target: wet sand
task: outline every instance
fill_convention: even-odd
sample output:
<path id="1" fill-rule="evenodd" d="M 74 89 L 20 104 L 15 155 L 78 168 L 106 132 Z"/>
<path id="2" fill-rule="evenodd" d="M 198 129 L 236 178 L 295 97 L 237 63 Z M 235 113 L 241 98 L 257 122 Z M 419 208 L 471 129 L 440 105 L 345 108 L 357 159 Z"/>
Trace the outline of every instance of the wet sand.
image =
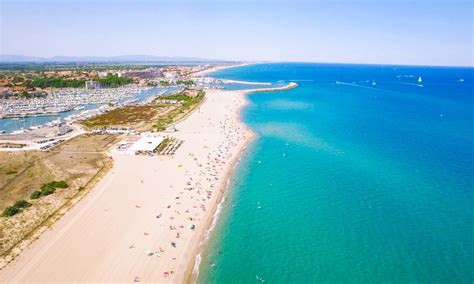
<path id="1" fill-rule="evenodd" d="M 240 155 L 254 135 L 240 120 L 240 110 L 246 103 L 245 94 L 251 91 L 235 91 L 207 90 L 206 101 L 186 119 L 176 125 L 178 132 L 171 134 L 184 142 L 174 156 L 135 156 L 112 154 L 114 162 L 113 168 L 97 185 L 92 191 L 13 261 L 0 272 L 0 282 L 44 281 L 49 282 L 158 282 L 183 283 L 189 278 L 203 237 L 212 220 L 218 204 L 225 194 L 227 179 Z M 287 87 L 266 90 L 283 90 L 297 86 L 290 83 Z"/>
<path id="2" fill-rule="evenodd" d="M 0 281 L 52 281 L 149 282 L 166 281 L 178 283 L 184 282 L 194 261 L 200 239 L 207 227 L 220 196 L 223 183 L 235 160 L 252 135 L 239 120 L 239 110 L 245 103 L 243 92 L 208 91 L 206 101 L 185 120 L 177 125 L 178 131 L 172 135 L 185 142 L 173 156 L 139 156 L 113 155 L 114 167 L 86 197 L 48 230 L 13 262 L 0 272 Z"/>

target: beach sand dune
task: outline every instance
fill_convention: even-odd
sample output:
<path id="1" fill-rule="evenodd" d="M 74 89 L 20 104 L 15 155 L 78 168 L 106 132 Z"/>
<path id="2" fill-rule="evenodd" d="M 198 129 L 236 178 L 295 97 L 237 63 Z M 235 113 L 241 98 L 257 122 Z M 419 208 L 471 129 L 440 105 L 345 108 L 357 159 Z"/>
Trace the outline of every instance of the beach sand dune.
<path id="1" fill-rule="evenodd" d="M 162 282 L 183 283 L 189 275 L 201 238 L 211 219 L 215 208 L 223 192 L 227 177 L 235 161 L 253 135 L 239 120 L 239 110 L 245 103 L 244 91 L 218 91 L 212 90 L 207 92 L 207 100 L 185 120 L 177 125 L 178 131 L 172 135 L 184 142 L 174 156 L 139 156 L 113 155 L 114 164 L 112 169 L 84 199 L 75 206 L 17 258 L 0 272 L 0 282 L 36 281 L 57 282 Z"/>

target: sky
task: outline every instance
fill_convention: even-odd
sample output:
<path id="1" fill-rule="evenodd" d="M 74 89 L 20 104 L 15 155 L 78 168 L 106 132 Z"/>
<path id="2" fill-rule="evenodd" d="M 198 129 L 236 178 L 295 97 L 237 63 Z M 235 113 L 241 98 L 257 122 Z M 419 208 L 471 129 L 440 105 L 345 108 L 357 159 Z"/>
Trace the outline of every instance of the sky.
<path id="1" fill-rule="evenodd" d="M 185 56 L 213 59 L 252 61 L 291 61 L 386 64 L 473 66 L 473 25 L 474 1 L 450 0 L 351 0 L 274 0 L 166 0 L 129 0 L 0 0 L 1 17 L 0 22 L 0 54 L 9 54 L 45 57 L 58 56 L 105 56 L 128 55 Z"/>

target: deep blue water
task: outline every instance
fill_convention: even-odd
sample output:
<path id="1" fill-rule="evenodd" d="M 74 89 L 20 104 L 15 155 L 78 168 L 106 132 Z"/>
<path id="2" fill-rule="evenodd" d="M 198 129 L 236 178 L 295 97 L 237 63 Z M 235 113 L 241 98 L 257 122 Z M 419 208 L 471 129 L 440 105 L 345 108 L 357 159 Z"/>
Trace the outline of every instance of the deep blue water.
<path id="1" fill-rule="evenodd" d="M 474 162 L 474 94 L 474 68 L 462 68 L 313 64 L 290 64 L 265 64 L 226 69 L 212 75 L 219 78 L 277 83 L 296 81 L 300 87 L 284 92 L 258 93 L 249 95 L 250 104 L 242 112 L 243 119 L 258 135 L 243 158 L 231 180 L 229 197 L 203 258 L 199 283 L 259 283 L 257 277 L 269 283 L 472 283 L 474 279 Z"/>

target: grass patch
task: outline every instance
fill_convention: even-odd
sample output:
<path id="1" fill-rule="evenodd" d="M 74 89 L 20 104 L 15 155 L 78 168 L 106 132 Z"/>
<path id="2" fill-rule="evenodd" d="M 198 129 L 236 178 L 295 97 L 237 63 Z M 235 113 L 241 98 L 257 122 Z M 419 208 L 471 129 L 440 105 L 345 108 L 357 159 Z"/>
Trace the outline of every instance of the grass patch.
<path id="1" fill-rule="evenodd" d="M 180 106 L 173 110 L 169 112 L 164 116 L 158 119 L 153 127 L 158 131 L 164 131 L 167 127 L 173 123 L 186 112 L 199 103 L 204 99 L 205 93 L 202 91 L 195 97 L 188 96 L 184 94 L 185 91 L 181 92 L 181 93 L 173 95 L 158 98 L 156 101 L 158 104 L 160 100 L 174 100 L 179 102 Z"/>
<path id="2" fill-rule="evenodd" d="M 95 128 L 110 127 L 135 127 L 136 125 L 148 122 L 151 123 L 157 115 L 164 110 L 164 106 L 149 104 L 145 105 L 134 105 L 126 106 L 118 108 L 106 113 L 92 117 L 81 122 L 85 126 L 91 129 Z"/>
<path id="3" fill-rule="evenodd" d="M 84 186 L 86 192 L 88 184 L 94 184 L 100 175 L 99 170 L 107 171 L 110 167 L 111 162 L 104 152 L 120 138 L 116 135 L 80 135 L 61 144 L 48 152 L 34 151 L 16 151 L 8 152 L 0 151 L 0 255 L 5 255 L 11 252 L 14 256 L 13 249 L 22 239 L 26 237 L 44 222 L 59 217 L 51 214 L 63 206 L 69 207 L 68 201 L 83 194 L 77 190 L 80 185 Z M 68 188 L 63 190 L 56 188 L 55 193 L 45 197 L 41 196 L 41 186 L 54 181 L 65 181 L 66 183 L 54 182 L 54 186 L 64 187 L 67 182 Z M 33 204 L 30 208 L 24 209 L 13 206 L 15 202 L 23 199 Z M 1 217 L 4 210 L 6 215 L 18 214 L 13 217 Z M 18 173 L 8 175 L 7 172 L 14 170 Z"/>

